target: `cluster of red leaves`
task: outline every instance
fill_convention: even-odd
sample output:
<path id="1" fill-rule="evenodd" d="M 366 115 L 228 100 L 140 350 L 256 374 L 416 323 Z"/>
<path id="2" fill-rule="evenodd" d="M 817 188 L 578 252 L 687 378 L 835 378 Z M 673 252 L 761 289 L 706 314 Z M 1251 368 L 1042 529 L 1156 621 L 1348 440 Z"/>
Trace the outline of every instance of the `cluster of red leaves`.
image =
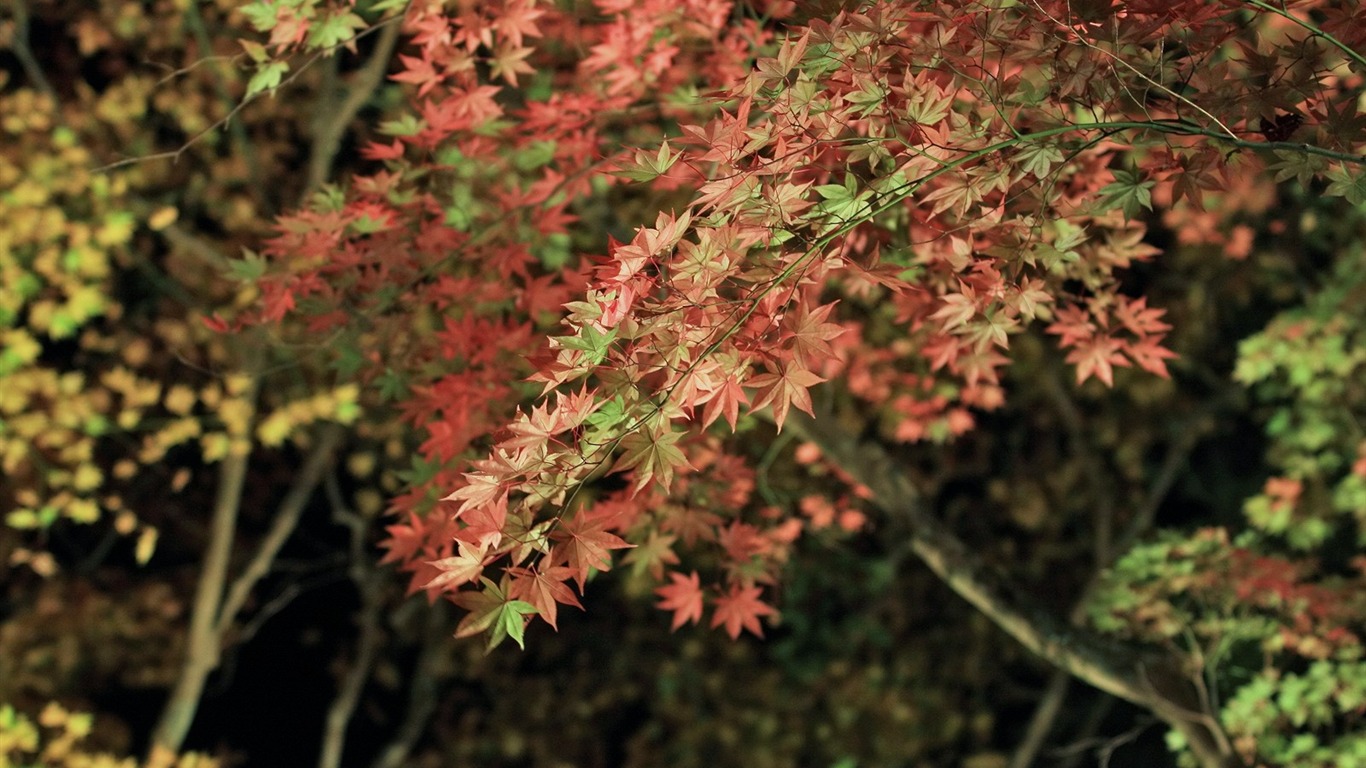
<path id="1" fill-rule="evenodd" d="M 1358 558 L 1356 578 L 1316 582 L 1309 579 L 1320 569 L 1314 564 L 1261 555 L 1241 548 L 1232 550 L 1227 577 L 1237 603 L 1275 615 L 1281 625 L 1279 638 L 1284 647 L 1309 658 L 1327 658 L 1338 649 L 1361 645 L 1360 633 L 1366 628 L 1352 623 L 1361 617 L 1366 593 L 1366 561 Z"/>
<path id="2" fill-rule="evenodd" d="M 1290 557 L 1251 549 L 1233 542 L 1224 528 L 1205 528 L 1180 542 L 1143 545 L 1148 550 L 1117 565 L 1123 575 L 1101 591 L 1114 590 L 1119 608 L 1105 621 L 1118 620 L 1123 630 L 1151 640 L 1173 638 L 1192 632 L 1208 640 L 1254 640 L 1268 653 L 1283 652 L 1310 659 L 1326 659 L 1358 647 L 1366 628 L 1360 620 L 1366 607 L 1366 558 L 1356 557 L 1350 566 L 1326 575 L 1324 565 L 1311 558 Z M 1103 606 L 1115 596 L 1103 596 L 1095 607 Z"/>
<path id="3" fill-rule="evenodd" d="M 614 549 L 645 547 L 676 625 L 699 618 L 710 601 L 714 625 L 760 633 L 762 585 L 773 580 L 793 531 L 782 519 L 756 514 L 746 493 L 687 501 L 704 488 L 737 482 L 739 466 L 719 451 L 713 426 L 762 411 L 781 429 L 793 408 L 812 414 L 811 387 L 836 377 L 895 417 L 897 438 L 946 437 L 972 427 L 970 410 L 999 405 L 1010 338 L 1042 319 L 1068 350 L 1078 378 L 1113 382 L 1114 367 L 1132 365 L 1166 376 L 1163 311 L 1119 294 L 1119 269 L 1154 256 L 1140 219 L 1158 185 L 1167 198 L 1197 205 L 1207 189 L 1263 167 L 1215 144 L 1283 113 L 1318 117 L 1317 146 L 1359 152 L 1366 128 L 1340 115 L 1355 112 L 1355 87 L 1338 76 L 1341 53 L 1282 23 L 1249 27 L 1248 8 L 1235 1 L 1091 3 L 1082 17 L 1064 0 L 1031 0 L 1021 4 L 869 2 L 824 20 L 784 21 L 791 4 L 737 7 L 727 0 L 598 0 L 596 17 L 581 17 L 527 0 L 476 4 L 414 3 L 403 20 L 409 43 L 396 79 L 414 88 L 413 114 L 364 152 L 387 169 L 355 180 L 349 195 L 284 220 L 262 288 L 265 320 L 312 302 L 309 329 L 369 333 L 367 375 L 398 368 L 412 385 L 404 413 L 431 436 L 421 450 L 439 468 L 396 502 L 390 553 L 431 593 L 493 588 L 504 604 L 526 603 L 551 624 L 592 571 L 611 568 Z M 554 270 L 536 257 L 574 223 L 573 205 L 604 187 L 610 174 L 694 193 L 685 210 L 662 213 L 600 259 Z M 723 555 L 715 582 L 677 571 L 669 537 L 716 546 Z M 1326 25 L 1360 42 L 1339 5 L 1314 4 Z M 542 387 L 540 399 L 513 412 L 522 397 L 508 371 L 521 370 Z M 596 495 L 584 485 L 605 471 L 624 474 L 626 489 Z M 493 612 L 482 604 L 475 623 L 521 622 L 529 611 Z M 397 328 L 425 316 L 432 329 L 393 345 Z M 677 96 L 701 88 L 715 96 L 685 109 Z M 561 310 L 563 331 L 549 336 L 543 320 Z M 627 129 L 650 148 L 624 149 Z M 484 459 L 463 463 L 471 448 L 485 448 Z M 545 146 L 550 156 L 531 164 L 525 157 Z M 430 490 L 456 489 L 436 503 Z"/>

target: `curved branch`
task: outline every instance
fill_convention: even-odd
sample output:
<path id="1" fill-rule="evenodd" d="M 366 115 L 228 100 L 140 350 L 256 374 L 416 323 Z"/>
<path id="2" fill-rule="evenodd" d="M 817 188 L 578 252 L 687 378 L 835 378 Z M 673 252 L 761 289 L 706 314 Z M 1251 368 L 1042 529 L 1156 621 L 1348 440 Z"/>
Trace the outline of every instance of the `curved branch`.
<path id="1" fill-rule="evenodd" d="M 360 633 L 351 667 L 346 673 L 326 716 L 318 766 L 322 768 L 341 768 L 347 731 L 366 684 L 370 678 L 384 637 L 383 624 L 383 589 L 387 574 L 374 564 L 365 546 L 372 520 L 347 508 L 334 473 L 329 473 L 324 479 L 324 489 L 332 509 L 333 520 L 350 528 L 350 561 L 348 573 L 357 590 L 361 604 L 356 620 L 360 627 Z"/>
<path id="2" fill-rule="evenodd" d="M 50 99 L 55 110 L 59 102 L 56 92 L 33 53 L 29 40 L 29 10 L 25 0 L 14 0 L 12 7 L 15 28 L 10 41 L 10 49 L 18 60 L 25 75 L 37 91 Z"/>
<path id="3" fill-rule="evenodd" d="M 1084 629 L 1072 627 L 1043 608 L 1017 594 L 940 521 L 925 511 L 908 476 L 881 446 L 792 413 L 785 424 L 818 445 L 827 457 L 872 491 L 874 505 L 910 523 L 909 549 L 952 589 L 1018 642 L 1050 663 L 1091 686 L 1149 710 L 1185 736 L 1192 750 L 1205 768 L 1230 768 L 1239 765 L 1213 718 L 1204 713 L 1199 694 L 1177 659 L 1155 648 L 1127 646 Z"/>
<path id="4" fill-rule="evenodd" d="M 268 572 L 280 550 L 296 528 L 303 511 L 332 459 L 332 455 L 344 436 L 346 431 L 338 424 L 328 422 L 315 435 L 315 443 L 274 517 L 270 528 L 254 556 L 230 587 L 223 600 L 221 608 L 216 618 L 215 629 L 220 637 L 224 636 L 247 600 L 253 588 Z"/>
<path id="5" fill-rule="evenodd" d="M 231 451 L 222 461 L 210 529 L 210 536 L 192 607 L 185 660 L 180 674 L 167 702 L 164 706 L 152 737 L 152 755 L 178 753 L 194 719 L 207 677 L 218 664 L 220 657 L 220 638 L 216 627 L 236 529 L 236 522 L 247 474 L 250 451 Z M 263 355 L 254 351 L 247 367 L 250 383 L 245 399 L 249 406 L 246 422 L 249 428 L 254 419 L 261 380 L 259 372 L 263 364 Z"/>
<path id="6" fill-rule="evenodd" d="M 400 22 L 385 25 L 368 60 L 345 91 L 345 97 L 338 103 L 333 101 L 329 92 L 320 100 L 314 122 L 314 132 L 304 193 L 305 197 L 321 185 L 330 177 L 334 160 L 341 146 L 342 139 L 352 120 L 380 85 L 394 51 L 402 26 Z"/>
<path id="7" fill-rule="evenodd" d="M 256 554 L 239 576 L 229 585 L 228 572 L 250 452 L 234 453 L 225 458 L 221 469 L 209 543 L 193 604 L 186 657 L 180 674 L 155 728 L 152 741 L 152 754 L 174 754 L 179 752 L 192 724 L 208 677 L 220 664 L 223 639 L 254 586 L 268 570 L 276 555 L 296 526 L 303 509 L 319 481 L 344 433 L 338 425 L 328 424 L 321 431 L 314 448 L 276 514 L 270 530 Z M 258 373 L 253 373 L 249 401 L 254 404 L 262 381 Z M 248 370 L 259 371 L 262 361 L 258 352 Z"/>

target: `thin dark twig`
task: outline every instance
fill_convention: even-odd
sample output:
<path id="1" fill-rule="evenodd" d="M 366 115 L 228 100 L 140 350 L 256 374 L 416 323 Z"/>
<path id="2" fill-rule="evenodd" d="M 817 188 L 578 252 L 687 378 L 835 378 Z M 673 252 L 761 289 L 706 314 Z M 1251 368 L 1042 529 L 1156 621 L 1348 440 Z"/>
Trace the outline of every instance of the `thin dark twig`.
<path id="1" fill-rule="evenodd" d="M 58 102 L 57 94 L 33 53 L 29 40 L 29 11 L 26 0 L 11 0 L 15 21 L 15 28 L 10 48 L 18 60 L 26 76 L 38 91 L 52 101 L 55 109 Z"/>
<path id="2" fill-rule="evenodd" d="M 357 620 L 360 630 L 355 656 L 327 713 L 318 768 L 337 768 L 342 765 L 346 733 L 365 686 L 371 675 L 384 635 L 382 628 L 384 571 L 373 564 L 365 546 L 370 532 L 370 519 L 349 509 L 342 496 L 335 473 L 329 473 L 324 480 L 324 489 L 333 513 L 333 519 L 351 529 L 349 574 L 360 596 L 361 606 Z"/>

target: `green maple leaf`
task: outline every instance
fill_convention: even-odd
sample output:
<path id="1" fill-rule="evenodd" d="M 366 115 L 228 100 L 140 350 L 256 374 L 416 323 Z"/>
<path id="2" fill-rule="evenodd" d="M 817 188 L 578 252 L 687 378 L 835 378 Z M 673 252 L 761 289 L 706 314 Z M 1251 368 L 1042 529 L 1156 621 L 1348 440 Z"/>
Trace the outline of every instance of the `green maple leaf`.
<path id="1" fill-rule="evenodd" d="M 1113 174 L 1115 181 L 1100 190 L 1102 197 L 1099 208 L 1103 211 L 1118 207 L 1122 209 L 1127 220 L 1137 218 L 1141 208 L 1151 210 L 1151 189 L 1156 182 L 1141 180 L 1137 171 L 1115 170 Z"/>
<path id="2" fill-rule="evenodd" d="M 1064 157 L 1061 151 L 1055 146 L 1039 143 L 1031 143 L 1023 147 L 1015 158 L 1022 170 L 1038 178 L 1042 179 L 1048 175 L 1054 165 L 1061 163 Z"/>
<path id="3" fill-rule="evenodd" d="M 585 365 L 594 366 L 601 364 L 609 352 L 611 343 L 616 339 L 616 329 L 609 329 L 605 332 L 599 331 L 591 326 L 583 326 L 580 336 L 570 336 L 554 337 L 563 348 L 578 350 L 585 352 Z"/>
<path id="4" fill-rule="evenodd" d="M 288 62 L 278 61 L 272 61 L 261 65 L 249 81 L 245 97 L 249 98 L 259 93 L 276 88 L 281 82 L 283 77 L 289 70 Z"/>
<path id="5" fill-rule="evenodd" d="M 1330 180 L 1324 194 L 1331 196 L 1342 196 L 1354 205 L 1366 205 L 1366 175 L 1358 171 L 1350 170 L 1344 163 L 1337 163 L 1324 174 Z"/>
<path id="6" fill-rule="evenodd" d="M 520 600 L 510 599 L 503 589 L 485 577 L 481 577 L 482 590 L 462 592 L 454 597 L 452 601 L 471 612 L 457 626 L 455 637 L 467 637 L 486 632 L 488 636 L 487 650 L 492 650 L 507 638 L 511 638 L 524 650 L 525 617 L 538 612 L 530 603 Z"/>
<path id="7" fill-rule="evenodd" d="M 348 42 L 355 38 L 356 31 L 365 28 L 366 24 L 361 18 L 350 12 L 347 12 L 325 17 L 311 26 L 308 36 L 308 42 L 312 47 L 326 49 L 335 47 Z"/>
<path id="8" fill-rule="evenodd" d="M 669 487 L 675 468 L 688 467 L 688 461 L 676 444 L 684 433 L 669 430 L 658 434 L 636 432 L 626 436 L 622 442 L 624 453 L 612 471 L 619 471 L 634 468 L 636 473 L 636 488 L 642 488 L 652 479 L 656 479 L 665 490 Z"/>

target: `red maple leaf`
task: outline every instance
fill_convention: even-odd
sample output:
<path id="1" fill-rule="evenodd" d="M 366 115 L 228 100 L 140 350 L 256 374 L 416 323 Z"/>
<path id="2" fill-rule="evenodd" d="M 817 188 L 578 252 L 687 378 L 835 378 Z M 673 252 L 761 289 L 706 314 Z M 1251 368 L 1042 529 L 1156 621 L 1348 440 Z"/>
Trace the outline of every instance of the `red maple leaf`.
<path id="1" fill-rule="evenodd" d="M 426 563 L 441 572 L 421 587 L 427 590 L 441 589 L 452 590 L 464 584 L 472 582 L 480 576 L 486 563 L 485 549 L 469 545 L 463 541 L 457 541 L 459 553 L 455 556 L 444 558 Z"/>
<path id="2" fill-rule="evenodd" d="M 1076 364 L 1076 378 L 1079 385 L 1093 374 L 1108 386 L 1113 386 L 1113 366 L 1130 366 L 1129 360 L 1123 356 L 1121 350 L 1125 347 L 1124 343 L 1108 336 L 1099 336 L 1079 344 L 1068 355 L 1065 361 Z"/>
<path id="3" fill-rule="evenodd" d="M 703 613 L 703 596 L 697 571 L 693 571 L 690 575 L 686 577 L 679 573 L 670 573 L 671 584 L 656 588 L 655 593 L 663 598 L 657 605 L 659 609 L 674 611 L 671 629 L 675 631 L 688 622 L 696 623 L 700 621 Z"/>
<path id="4" fill-rule="evenodd" d="M 540 569 L 508 568 L 507 572 L 511 577 L 509 592 L 510 598 L 523 600 L 535 607 L 542 618 L 557 630 L 558 604 L 572 605 L 582 610 L 583 606 L 565 582 L 574 575 L 572 569 L 561 566 Z"/>
<path id="5" fill-rule="evenodd" d="M 780 373 L 768 373 L 753 377 L 748 384 L 761 390 L 752 407 L 758 409 L 772 403 L 775 423 L 780 432 L 790 407 L 794 406 L 810 415 L 814 415 L 813 407 L 808 388 L 826 380 L 804 368 L 795 360 L 783 365 Z"/>
<path id="6" fill-rule="evenodd" d="M 1160 345 L 1163 337 L 1159 336 L 1149 336 L 1128 345 L 1125 351 L 1129 358 L 1144 369 L 1163 378 L 1171 378 L 1165 363 L 1166 359 L 1178 358 L 1177 354 Z"/>
<path id="7" fill-rule="evenodd" d="M 839 324 L 828 322 L 828 316 L 836 305 L 832 303 L 810 310 L 802 310 L 794 315 L 792 332 L 795 358 L 808 368 L 815 367 L 836 355 L 829 342 L 845 333 L 846 329 Z"/>
<path id="8" fill-rule="evenodd" d="M 743 587 L 737 584 L 732 586 L 729 594 L 715 598 L 715 610 L 711 627 L 723 626 L 732 639 L 737 639 L 742 630 L 747 630 L 759 637 L 763 637 L 762 628 L 758 618 L 778 613 L 775 609 L 758 599 L 762 592 L 762 587 Z"/>
<path id="9" fill-rule="evenodd" d="M 609 550 L 633 547 L 617 535 L 604 530 L 606 522 L 599 516 L 580 514 L 568 519 L 564 519 L 553 537 L 559 540 L 553 551 L 552 563 L 566 563 L 581 592 L 590 569 L 609 571 L 613 562 Z"/>

